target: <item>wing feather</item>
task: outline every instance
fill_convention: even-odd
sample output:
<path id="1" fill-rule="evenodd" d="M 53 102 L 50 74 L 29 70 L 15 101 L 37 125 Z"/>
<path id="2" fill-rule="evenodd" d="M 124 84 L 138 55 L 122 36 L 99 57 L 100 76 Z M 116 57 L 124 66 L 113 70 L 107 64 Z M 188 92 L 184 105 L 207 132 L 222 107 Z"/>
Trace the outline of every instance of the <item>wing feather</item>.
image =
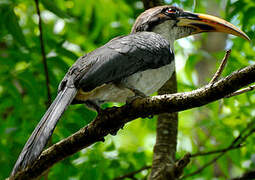
<path id="1" fill-rule="evenodd" d="M 78 65 L 81 72 L 77 80 L 77 85 L 85 91 L 90 91 L 95 88 L 105 83 L 114 82 L 138 72 L 143 71 L 149 69 L 153 69 L 161 67 L 170 63 L 174 59 L 174 55 L 167 40 L 160 35 L 152 32 L 140 32 L 138 33 L 129 35 L 114 39 L 109 42 L 103 46 L 93 51 L 82 58 L 81 58 L 74 64 Z"/>

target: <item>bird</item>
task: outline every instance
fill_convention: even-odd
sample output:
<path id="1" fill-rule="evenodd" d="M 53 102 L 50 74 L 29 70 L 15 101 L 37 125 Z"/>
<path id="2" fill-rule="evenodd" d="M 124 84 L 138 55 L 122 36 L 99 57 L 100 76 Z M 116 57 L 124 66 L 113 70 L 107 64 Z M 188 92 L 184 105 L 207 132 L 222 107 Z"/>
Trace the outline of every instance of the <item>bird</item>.
<path id="1" fill-rule="evenodd" d="M 106 102 L 129 102 L 138 97 L 146 97 L 157 91 L 170 78 L 174 71 L 175 62 L 174 57 L 174 44 L 175 40 L 203 32 L 221 32 L 238 36 L 249 41 L 249 37 L 242 31 L 232 24 L 220 18 L 205 14 L 193 13 L 171 5 L 164 5 L 155 7 L 147 10 L 140 14 L 134 23 L 130 34 L 114 38 L 104 45 L 92 51 L 77 59 L 75 63 L 71 66 L 58 87 L 58 92 L 55 99 L 41 119 L 28 140 L 20 154 L 10 175 L 13 176 L 19 171 L 24 169 L 35 161 L 39 156 L 46 145 L 54 130 L 58 121 L 69 105 L 74 104 L 85 104 L 89 107 L 94 109 L 100 113 L 101 111 L 100 105 Z"/>

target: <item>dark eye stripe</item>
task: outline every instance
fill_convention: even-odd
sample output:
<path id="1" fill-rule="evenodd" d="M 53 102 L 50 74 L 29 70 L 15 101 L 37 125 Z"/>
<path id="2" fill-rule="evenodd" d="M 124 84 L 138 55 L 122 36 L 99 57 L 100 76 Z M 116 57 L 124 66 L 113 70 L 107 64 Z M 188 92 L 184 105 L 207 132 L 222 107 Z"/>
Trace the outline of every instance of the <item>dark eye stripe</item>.
<path id="1" fill-rule="evenodd" d="M 165 11 L 168 13 L 176 13 L 177 11 L 177 9 L 170 8 Z"/>
<path id="2" fill-rule="evenodd" d="M 176 9 L 168 9 L 168 12 L 171 13 L 175 13 L 176 11 Z"/>

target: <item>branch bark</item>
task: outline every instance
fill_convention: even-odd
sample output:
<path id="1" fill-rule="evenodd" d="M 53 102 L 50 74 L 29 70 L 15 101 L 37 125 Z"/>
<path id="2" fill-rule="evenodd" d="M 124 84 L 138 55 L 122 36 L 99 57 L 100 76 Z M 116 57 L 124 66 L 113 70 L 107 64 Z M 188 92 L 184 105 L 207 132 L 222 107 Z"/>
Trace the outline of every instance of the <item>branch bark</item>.
<path id="1" fill-rule="evenodd" d="M 213 83 L 217 81 L 221 75 L 224 69 L 224 68 L 226 65 L 231 53 L 231 49 L 227 51 L 218 69 L 214 75 L 211 81 L 209 82 L 212 83 Z"/>
<path id="2" fill-rule="evenodd" d="M 225 97 L 243 87 L 255 82 L 255 64 L 254 64 L 234 72 L 230 75 L 218 81 L 213 84 L 209 84 L 201 88 L 189 92 L 172 94 L 173 95 L 163 95 L 139 99 L 134 100 L 131 104 L 127 104 L 121 107 L 108 108 L 98 115 L 97 118 L 88 125 L 69 137 L 55 144 L 44 151 L 34 164 L 28 167 L 23 171 L 18 173 L 10 179 L 29 179 L 37 177 L 56 163 L 84 148 L 89 146 L 98 141 L 103 141 L 105 136 L 112 132 L 112 129 L 117 129 L 124 126 L 128 122 L 139 117 L 145 117 L 162 113 L 168 113 L 177 112 L 193 108 L 202 106 Z"/>
<path id="3" fill-rule="evenodd" d="M 175 168 L 175 158 L 177 142 L 178 124 L 178 115 L 177 111 L 172 113 L 168 113 L 160 114 L 157 121 L 157 132 L 156 143 L 153 150 L 154 151 L 153 158 L 152 168 L 149 180 L 157 180 L 172 179 L 172 180 L 176 179 Z M 163 94 L 176 93 L 177 91 L 177 85 L 176 74 L 175 72 L 172 76 L 164 86 L 159 90 L 159 94 Z"/>

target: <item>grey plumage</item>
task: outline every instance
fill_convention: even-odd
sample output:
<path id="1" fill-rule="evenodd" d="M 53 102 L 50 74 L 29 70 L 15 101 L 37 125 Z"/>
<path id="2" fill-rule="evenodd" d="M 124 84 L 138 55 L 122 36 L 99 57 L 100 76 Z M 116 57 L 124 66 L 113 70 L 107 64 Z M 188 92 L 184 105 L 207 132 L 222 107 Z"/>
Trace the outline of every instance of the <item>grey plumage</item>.
<path id="1" fill-rule="evenodd" d="M 174 59 L 174 55 L 171 49 L 168 41 L 158 34 L 151 32 L 139 32 L 137 33 L 116 38 L 112 40 L 103 46 L 93 51 L 78 59 L 69 70 L 59 85 L 59 91 L 57 96 L 33 132 L 31 136 L 25 145 L 13 169 L 12 174 L 13 175 L 19 170 L 23 169 L 36 160 L 41 153 L 52 133 L 60 117 L 68 106 L 76 97 L 79 89 L 88 92 L 104 84 L 115 83 L 123 81 L 130 76 L 137 73 L 150 69 L 160 68 L 161 67 L 171 63 Z"/>
<path id="2" fill-rule="evenodd" d="M 131 75 L 135 73 L 149 69 L 154 69 L 168 64 L 174 59 L 174 55 L 171 49 L 168 41 L 164 39 L 161 35 L 151 32 L 138 32 L 138 33 L 120 37 L 112 40 L 103 46 L 97 49 L 78 59 L 71 69 L 72 71 L 77 70 L 79 75 L 74 80 L 78 88 L 82 88 L 85 92 L 89 91 L 103 84 L 120 80 Z"/>
<path id="3" fill-rule="evenodd" d="M 46 144 L 48 140 L 52 134 L 55 127 L 59 119 L 67 107 L 75 96 L 77 92 L 77 89 L 73 87 L 66 87 L 60 92 L 59 92 L 56 98 L 42 118 L 30 137 L 24 147 L 12 171 L 12 175 L 14 175 L 19 169 L 23 169 L 32 162 L 39 156 Z"/>
<path id="4" fill-rule="evenodd" d="M 119 102 L 125 102 L 131 96 L 138 95 L 149 95 L 159 89 L 171 76 L 174 69 L 174 61 L 173 45 L 175 40 L 194 34 L 211 31 L 215 31 L 228 33 L 242 37 L 249 40 L 248 36 L 233 25 L 223 20 L 216 17 L 188 12 L 173 6 L 168 5 L 164 6 L 159 6 L 145 11 L 137 18 L 132 28 L 131 35 L 118 37 L 112 40 L 103 46 L 93 51 L 78 59 L 75 63 L 69 70 L 59 86 L 59 91 L 56 98 L 39 123 L 26 144 L 19 157 L 12 172 L 12 176 L 19 170 L 34 162 L 35 159 L 39 156 L 46 144 L 54 129 L 59 118 L 70 103 L 85 103 L 100 110 L 97 105 L 108 101 Z M 153 31 L 151 32 L 143 32 L 145 31 Z"/>

